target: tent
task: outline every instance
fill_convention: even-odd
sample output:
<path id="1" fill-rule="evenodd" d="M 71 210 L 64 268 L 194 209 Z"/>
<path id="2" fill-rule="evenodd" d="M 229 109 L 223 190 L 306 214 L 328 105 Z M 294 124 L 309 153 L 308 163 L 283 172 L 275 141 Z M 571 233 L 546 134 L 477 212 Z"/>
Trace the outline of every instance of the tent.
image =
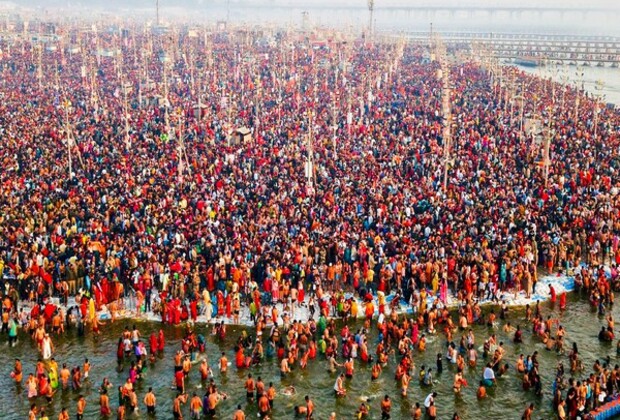
<path id="1" fill-rule="evenodd" d="M 251 131 L 246 127 L 241 127 L 236 130 L 235 131 L 233 136 L 232 143 L 237 145 L 251 142 L 252 138 Z"/>

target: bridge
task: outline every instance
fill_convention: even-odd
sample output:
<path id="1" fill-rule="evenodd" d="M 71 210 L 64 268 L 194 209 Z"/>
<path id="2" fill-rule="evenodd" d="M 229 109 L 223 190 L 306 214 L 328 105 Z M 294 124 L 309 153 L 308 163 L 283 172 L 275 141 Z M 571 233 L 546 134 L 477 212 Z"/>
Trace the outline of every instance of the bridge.
<path id="1" fill-rule="evenodd" d="M 374 7 L 375 14 L 393 14 L 424 15 L 432 16 L 441 14 L 475 16 L 493 16 L 505 15 L 513 17 L 521 17 L 527 15 L 532 15 L 539 17 L 550 15 L 562 18 L 566 16 L 577 16 L 585 18 L 595 15 L 620 16 L 620 4 L 616 3 L 611 5 L 599 4 L 570 3 L 562 2 L 562 5 L 553 5 L 536 2 L 480 2 L 422 3 L 413 1 L 396 3 L 376 1 Z M 215 7 L 229 7 L 233 10 L 265 10 L 280 11 L 294 9 L 302 9 L 310 11 L 359 12 L 367 10 L 366 1 L 344 2 L 321 2 L 315 3 L 276 1 L 233 0 L 229 3 L 221 2 L 211 3 Z"/>
<path id="2" fill-rule="evenodd" d="M 544 3 L 527 2 L 520 4 L 514 1 L 501 2 L 473 3 L 469 1 L 445 3 L 421 3 L 417 0 L 403 1 L 399 3 L 389 3 L 385 0 L 374 0 L 373 23 L 377 28 L 388 27 L 398 27 L 403 28 L 410 23 L 433 22 L 439 26 L 456 25 L 463 29 L 468 26 L 473 29 L 477 26 L 500 27 L 506 24 L 513 28 L 521 24 L 542 28 L 551 26 L 575 30 L 575 26 L 597 30 L 603 28 L 619 33 L 617 22 L 620 21 L 620 2 L 609 2 L 607 6 L 594 2 L 555 5 L 548 0 Z M 305 2 L 298 0 L 279 1 L 263 0 L 231 0 L 229 4 L 222 0 L 214 3 L 205 3 L 203 10 L 210 15 L 233 16 L 241 20 L 250 21 L 256 20 L 279 21 L 301 16 L 309 16 L 311 20 L 321 24 L 342 24 L 367 25 L 369 16 L 366 0 L 357 0 L 347 3 L 342 1 L 324 2 Z"/>
<path id="3" fill-rule="evenodd" d="M 526 60 L 533 64 L 543 64 L 555 62 L 562 64 L 577 65 L 608 66 L 620 67 L 620 38 L 611 36 L 587 36 L 573 35 L 490 33 L 456 32 L 441 33 L 442 38 L 446 44 L 458 47 L 471 47 L 484 50 L 486 54 L 497 58 L 506 59 Z M 428 43 L 430 36 L 429 32 L 415 32 L 409 34 L 409 38 L 415 42 Z"/>

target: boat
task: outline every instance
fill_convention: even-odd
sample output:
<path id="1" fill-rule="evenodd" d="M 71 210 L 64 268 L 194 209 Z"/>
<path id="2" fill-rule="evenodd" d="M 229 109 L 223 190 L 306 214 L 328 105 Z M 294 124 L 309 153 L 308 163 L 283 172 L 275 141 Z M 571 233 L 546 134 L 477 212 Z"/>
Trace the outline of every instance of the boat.
<path id="1" fill-rule="evenodd" d="M 600 420 L 616 418 L 620 413 L 620 399 L 615 399 L 605 404 L 590 412 L 585 418 L 593 420 Z"/>

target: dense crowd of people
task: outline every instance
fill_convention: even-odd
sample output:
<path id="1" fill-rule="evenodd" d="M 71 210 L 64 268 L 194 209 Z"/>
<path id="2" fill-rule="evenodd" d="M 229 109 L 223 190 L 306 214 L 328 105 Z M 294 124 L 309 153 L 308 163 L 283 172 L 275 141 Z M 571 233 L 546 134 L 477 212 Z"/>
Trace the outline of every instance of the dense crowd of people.
<path id="1" fill-rule="evenodd" d="M 620 236 L 617 149 L 620 138 L 620 113 L 603 107 L 595 118 L 596 101 L 580 90 L 505 68 L 501 79 L 472 60 L 450 67 L 452 130 L 449 162 L 444 156 L 441 66 L 426 46 L 397 41 L 371 43 L 329 32 L 320 37 L 278 32 L 269 41 L 243 31 L 211 34 L 187 29 L 154 35 L 137 31 L 88 31 L 59 27 L 61 38 L 83 49 L 75 52 L 62 43 L 58 49 L 17 38 L 2 47 L 0 121 L 2 171 L 0 175 L 0 269 L 3 285 L 3 327 L 14 342 L 19 325 L 31 333 L 48 362 L 54 350 L 48 332 L 61 333 L 67 323 L 98 333 L 102 324 L 96 312 L 107 308 L 114 322 L 127 294 L 133 297 L 136 312 L 154 312 L 173 325 L 203 314 L 217 319 L 216 336 L 227 334 L 224 321 L 239 323 L 239 312 L 249 307 L 258 342 L 238 344 L 235 361 L 238 368 L 248 368 L 263 357 L 280 357 L 282 374 L 323 354 L 335 370 L 342 356 L 344 373 L 334 387 L 336 395 L 346 395 L 345 379 L 352 375 L 354 360 L 375 364 L 378 376 L 390 350 L 399 353 L 398 379 L 406 396 L 416 351 L 425 351 L 425 335 L 441 325 L 448 337 L 449 360 L 459 365 L 453 391 L 460 392 L 465 363 L 476 365 L 473 335 L 453 344 L 452 333 L 476 322 L 496 322 L 483 314 L 477 299 L 534 290 L 539 269 L 570 272 L 603 314 L 617 286 Z M 583 383 L 570 382 L 565 406 L 559 379 L 557 407 L 559 418 L 573 418 L 579 408 L 592 409 L 601 393 L 612 394 L 617 370 L 604 363 Z M 490 337 L 484 345 L 488 363 L 479 394 L 505 371 L 501 345 Z M 534 332 L 563 352 L 563 329 L 544 320 L 538 308 L 532 317 Z M 523 117 L 540 120 L 550 141 L 550 163 L 545 169 L 543 144 L 523 128 Z M 521 361 L 524 390 L 541 391 L 535 354 Z M 30 378 L 34 395 L 53 395 L 49 364 Z M 365 314 L 365 330 L 339 331 L 332 318 Z M 131 368 L 136 381 L 145 353 L 127 336 L 118 345 L 138 358 Z M 302 304 L 309 307 L 310 318 L 299 323 L 277 310 L 275 302 L 285 302 L 289 313 Z M 414 319 L 398 316 L 384 296 L 414 307 Z M 266 418 L 272 399 L 246 383 Z M 374 354 L 364 335 L 376 324 L 382 337 Z M 448 294 L 460 303 L 457 324 L 445 306 Z M 315 407 L 309 397 L 306 405 L 295 408 L 299 415 L 311 418 Z M 223 396 L 214 384 L 200 410 Z M 250 127 L 251 140 L 236 138 L 235 128 Z M 126 391 L 123 407 L 136 407 L 137 397 Z M 180 388 L 174 418 L 189 396 Z M 390 418 L 390 397 L 380 402 L 384 418 Z M 580 401 L 583 386 L 599 387 Z M 522 111 L 515 105 L 517 92 L 525 97 Z M 428 305 L 427 296 L 438 296 L 443 303 Z M 612 321 L 604 338 L 614 340 Z M 378 324 L 370 323 L 377 308 L 381 317 Z M 433 398 L 425 410 L 434 419 Z M 446 190 L 443 186 L 444 164 L 448 165 Z M 192 414 L 200 406 L 190 397 Z M 346 297 L 354 291 L 362 302 Z"/>

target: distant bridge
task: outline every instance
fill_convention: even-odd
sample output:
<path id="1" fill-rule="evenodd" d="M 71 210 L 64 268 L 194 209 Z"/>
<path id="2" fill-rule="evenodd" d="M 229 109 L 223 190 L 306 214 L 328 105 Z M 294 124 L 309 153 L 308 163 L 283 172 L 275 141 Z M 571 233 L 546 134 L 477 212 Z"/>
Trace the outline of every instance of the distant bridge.
<path id="1" fill-rule="evenodd" d="M 604 7 L 600 5 L 580 5 L 576 4 L 564 6 L 555 6 L 530 4 L 522 5 L 508 4 L 504 5 L 500 4 L 483 5 L 479 4 L 455 4 L 451 5 L 437 4 L 421 4 L 417 3 L 397 5 L 381 5 L 380 2 L 375 2 L 375 14 L 399 14 L 404 13 L 412 15 L 428 15 L 432 16 L 438 14 L 474 16 L 490 16 L 507 15 L 515 17 L 521 17 L 525 15 L 533 15 L 540 17 L 551 15 L 562 17 L 566 15 L 585 17 L 602 14 L 620 17 L 620 9 L 618 5 Z M 358 4 L 324 3 L 299 4 L 278 2 L 264 2 L 256 3 L 248 1 L 230 2 L 230 8 L 240 10 L 267 10 L 278 11 L 294 9 L 301 9 L 310 11 L 357 12 L 368 10 L 362 0 Z M 216 7 L 227 7 L 226 4 L 219 3 Z"/>
<path id="2" fill-rule="evenodd" d="M 487 53 L 497 58 L 510 59 L 523 59 L 540 64 L 555 62 L 572 65 L 588 65 L 620 67 L 620 38 L 611 36 L 558 35 L 550 34 L 475 33 L 471 32 L 446 32 L 441 34 L 443 40 L 450 45 L 457 45 L 483 46 Z M 428 43 L 430 38 L 429 32 L 414 32 L 409 34 L 409 39 L 415 42 Z"/>

